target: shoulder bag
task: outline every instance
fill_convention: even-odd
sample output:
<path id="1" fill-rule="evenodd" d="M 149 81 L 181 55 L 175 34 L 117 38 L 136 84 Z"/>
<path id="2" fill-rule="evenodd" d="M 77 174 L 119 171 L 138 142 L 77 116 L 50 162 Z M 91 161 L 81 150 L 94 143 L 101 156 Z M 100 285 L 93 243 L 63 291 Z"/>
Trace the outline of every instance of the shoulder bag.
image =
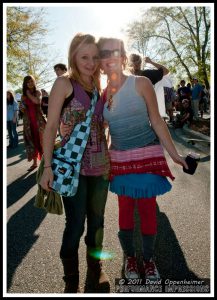
<path id="1" fill-rule="evenodd" d="M 69 139 L 65 144 L 65 145 L 53 151 L 53 154 L 51 166 L 53 171 L 54 177 L 52 187 L 52 189 L 62 196 L 67 197 L 73 196 L 76 194 L 79 182 L 79 176 L 81 165 L 81 160 L 89 137 L 90 131 L 90 126 L 93 113 L 94 112 L 98 94 L 95 88 L 92 99 L 90 107 L 86 114 L 86 120 L 76 125 Z"/>

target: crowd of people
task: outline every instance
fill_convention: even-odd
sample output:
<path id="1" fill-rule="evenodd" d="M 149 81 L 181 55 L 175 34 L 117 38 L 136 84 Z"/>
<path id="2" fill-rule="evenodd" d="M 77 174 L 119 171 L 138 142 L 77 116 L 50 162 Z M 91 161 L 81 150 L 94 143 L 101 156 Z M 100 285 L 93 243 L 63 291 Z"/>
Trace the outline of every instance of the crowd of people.
<path id="1" fill-rule="evenodd" d="M 44 155 L 44 165 L 40 185 L 47 192 L 52 191 L 53 174 L 52 169 L 52 155 L 56 138 L 59 132 L 61 138 L 71 134 L 76 125 L 84 120 L 95 90 L 97 90 L 97 102 L 90 126 L 90 134 L 81 163 L 78 189 L 75 196 L 62 197 L 66 220 L 59 256 L 63 266 L 63 279 L 65 283 L 65 293 L 79 293 L 79 242 L 85 230 L 85 222 L 88 221 L 85 235 L 87 272 L 90 281 L 89 288 L 92 292 L 109 292 L 110 282 L 102 266 L 101 253 L 103 248 L 104 220 L 108 190 L 117 195 L 119 214 L 119 227 L 118 236 L 124 257 L 124 277 L 134 279 L 141 277 L 152 280 L 159 280 L 160 276 L 155 261 L 155 243 L 157 232 L 156 197 L 171 191 L 172 185 L 168 179 L 175 179 L 167 163 L 163 148 L 167 151 L 172 160 L 181 167 L 188 168 L 184 157 L 178 153 L 171 137 L 167 126 L 159 112 L 154 85 L 169 73 L 168 69 L 146 57 L 145 61 L 156 68 L 141 70 L 142 58 L 134 53 L 128 59 L 123 40 L 103 37 L 97 41 L 91 34 L 76 34 L 71 41 L 68 54 L 68 68 L 63 64 L 57 64 L 53 67 L 57 76 L 49 95 L 44 89 L 38 90 L 34 77 L 30 75 L 24 77 L 21 103 L 19 108 L 11 91 L 7 92 L 9 148 L 18 147 L 18 137 L 16 129 L 18 109 L 23 112 L 23 128 L 24 142 L 28 161 L 33 161 L 32 166 L 27 170 L 31 171 L 38 167 L 38 162 Z M 181 80 L 177 94 L 174 99 L 175 90 L 165 89 L 166 107 L 173 121 L 173 107 L 180 112 L 173 126 L 180 126 L 198 117 L 199 103 L 207 96 L 202 94 L 205 90 L 194 77 L 192 87 L 185 86 L 185 81 Z M 136 251 L 134 243 L 134 207 L 138 209 L 143 248 L 143 269 L 141 273 L 138 268 Z M 107 87 L 102 91 L 100 80 L 100 72 L 107 75 Z M 109 144 L 104 131 L 108 126 L 110 137 Z M 208 109 L 208 97 L 204 101 L 203 111 Z"/>
<path id="2" fill-rule="evenodd" d="M 203 118 L 204 112 L 207 114 L 210 101 L 209 98 L 210 98 L 209 91 L 205 87 L 205 85 L 200 84 L 197 78 L 193 78 L 192 82 L 186 84 L 185 80 L 181 80 L 178 86 L 174 103 L 174 111 L 181 113 L 177 115 L 172 121 L 175 127 L 183 127 L 184 123 L 190 125 L 194 119 L 197 121 L 199 117 Z"/>

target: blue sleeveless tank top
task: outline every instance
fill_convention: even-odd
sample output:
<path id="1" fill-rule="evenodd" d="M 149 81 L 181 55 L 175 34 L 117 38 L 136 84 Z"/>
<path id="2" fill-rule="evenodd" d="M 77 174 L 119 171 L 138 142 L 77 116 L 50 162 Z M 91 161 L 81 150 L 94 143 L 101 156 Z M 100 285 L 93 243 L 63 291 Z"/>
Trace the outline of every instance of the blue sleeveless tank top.
<path id="1" fill-rule="evenodd" d="M 117 93 L 113 95 L 113 101 L 109 111 L 108 106 L 108 102 L 105 103 L 103 113 L 104 119 L 108 122 L 111 136 L 111 149 L 118 150 L 125 150 L 134 148 L 143 147 L 149 144 L 155 143 L 159 143 L 158 139 L 154 131 L 151 126 L 147 110 L 146 104 L 143 98 L 137 92 L 135 86 L 135 82 L 136 76 L 130 74 L 127 78 L 122 86 Z"/>

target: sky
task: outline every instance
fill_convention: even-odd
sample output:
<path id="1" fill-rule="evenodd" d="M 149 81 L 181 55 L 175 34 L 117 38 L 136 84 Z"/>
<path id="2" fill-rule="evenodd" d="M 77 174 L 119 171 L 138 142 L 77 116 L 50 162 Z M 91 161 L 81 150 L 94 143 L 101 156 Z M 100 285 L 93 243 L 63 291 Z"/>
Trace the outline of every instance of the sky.
<path id="1" fill-rule="evenodd" d="M 149 6 L 145 4 L 113 4 L 109 3 L 105 4 L 93 4 L 78 4 L 76 5 L 56 7 L 54 6 L 46 8 L 47 17 L 46 21 L 49 25 L 50 32 L 47 35 L 47 42 L 51 44 L 50 51 L 53 50 L 53 54 L 57 56 L 58 60 L 53 64 L 60 62 L 67 64 L 68 49 L 71 41 L 74 35 L 79 32 L 88 33 L 93 35 L 97 38 L 104 36 L 122 38 L 127 45 L 126 35 L 121 30 L 126 28 L 129 23 L 140 19 L 142 11 L 144 11 Z M 48 91 L 50 87 L 48 84 Z"/>
<path id="2" fill-rule="evenodd" d="M 44 37 L 46 44 L 49 44 L 47 51 L 48 62 L 52 59 L 51 66 L 52 66 L 60 62 L 67 65 L 67 60 L 69 44 L 76 33 L 80 32 L 92 34 L 98 38 L 101 36 L 116 37 L 123 39 L 125 44 L 126 49 L 129 55 L 131 50 L 127 48 L 127 38 L 125 33 L 123 32 L 131 22 L 141 20 L 142 12 L 151 7 L 156 6 L 168 6 L 168 3 L 160 4 L 162 3 L 75 3 L 71 4 L 67 3 L 54 3 L 50 4 L 46 3 L 28 3 L 30 4 L 22 3 L 7 3 L 6 6 L 15 6 L 34 7 L 36 10 L 44 6 L 46 15 L 45 20 L 47 30 L 48 28 L 48 32 Z M 52 83 L 51 83 L 43 87 L 49 91 L 51 89 Z M 177 6 L 177 3 L 170 3 L 169 6 Z M 53 79 L 55 80 L 56 77 L 53 71 Z M 180 5 L 187 5 L 178 3 Z"/>
<path id="3" fill-rule="evenodd" d="M 93 34 L 97 38 L 101 36 L 113 36 L 121 38 L 126 41 L 125 36 L 121 31 L 121 29 L 126 29 L 127 24 L 133 21 L 140 19 L 141 11 L 148 7 L 146 4 L 117 4 L 106 3 L 97 5 L 92 4 L 78 5 L 74 5 L 70 7 L 52 7 L 46 8 L 47 13 L 47 17 L 46 21 L 49 23 L 51 31 L 48 35 L 48 41 L 53 42 L 54 48 L 59 50 L 59 55 L 62 56 L 63 60 L 66 60 L 69 45 L 72 38 L 77 32 L 81 32 Z"/>
<path id="4" fill-rule="evenodd" d="M 53 61 L 53 65 L 60 62 L 67 64 L 67 60 L 69 44 L 76 33 L 80 32 L 92 34 L 97 38 L 101 36 L 116 37 L 123 39 L 126 46 L 127 42 L 126 35 L 125 36 L 121 29 L 125 29 L 129 23 L 140 19 L 142 12 L 151 5 L 140 3 L 91 3 L 55 4 L 38 3 L 28 4 L 24 3 L 10 4 L 8 2 L 7 6 L 21 6 L 26 7 L 28 6 L 36 9 L 44 7 L 46 15 L 45 20 L 48 31 L 44 38 L 45 38 L 46 44 L 49 44 L 47 55 L 48 59 L 55 57 L 56 61 Z M 51 87 L 49 83 L 48 91 Z"/>

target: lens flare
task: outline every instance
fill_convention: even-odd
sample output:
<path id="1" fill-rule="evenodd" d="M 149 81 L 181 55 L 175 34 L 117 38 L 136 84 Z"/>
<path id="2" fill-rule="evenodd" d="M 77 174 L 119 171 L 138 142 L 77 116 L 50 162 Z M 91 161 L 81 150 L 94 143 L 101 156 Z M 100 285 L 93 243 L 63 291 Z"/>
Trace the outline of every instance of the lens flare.
<path id="1" fill-rule="evenodd" d="M 108 260 L 114 258 L 115 254 L 113 252 L 107 251 L 96 250 L 92 250 L 90 253 L 90 255 L 96 259 L 104 260 Z"/>
<path id="2" fill-rule="evenodd" d="M 117 74 L 116 73 L 112 73 L 111 78 L 111 80 L 116 81 L 117 79 Z"/>

